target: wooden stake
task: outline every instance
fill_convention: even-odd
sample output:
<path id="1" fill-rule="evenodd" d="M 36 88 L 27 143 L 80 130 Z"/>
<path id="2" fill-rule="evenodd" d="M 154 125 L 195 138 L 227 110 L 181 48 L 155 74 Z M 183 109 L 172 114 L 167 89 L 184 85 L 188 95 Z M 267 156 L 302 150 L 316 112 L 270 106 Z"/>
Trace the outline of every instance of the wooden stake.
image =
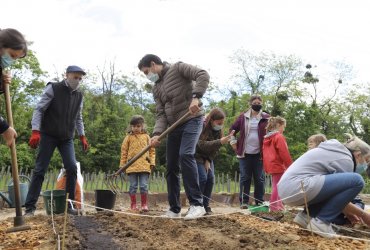
<path id="1" fill-rule="evenodd" d="M 69 193 L 67 193 L 66 196 L 66 203 L 64 217 L 64 222 L 63 233 L 62 248 L 64 250 L 65 248 L 65 237 L 66 227 L 67 215 L 68 203 Z"/>
<path id="2" fill-rule="evenodd" d="M 311 232 L 312 237 L 313 235 L 313 233 L 311 223 L 309 211 L 307 201 L 306 193 L 304 189 L 303 183 L 301 180 L 301 188 L 304 195 L 305 206 L 307 214 L 309 227 Z"/>

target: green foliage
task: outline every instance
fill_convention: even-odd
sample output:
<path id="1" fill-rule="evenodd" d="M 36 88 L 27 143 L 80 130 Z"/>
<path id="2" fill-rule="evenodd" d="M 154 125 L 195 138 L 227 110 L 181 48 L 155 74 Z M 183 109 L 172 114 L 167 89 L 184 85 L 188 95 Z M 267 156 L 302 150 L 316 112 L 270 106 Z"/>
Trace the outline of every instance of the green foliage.
<path id="1" fill-rule="evenodd" d="M 328 90 L 322 87 L 325 82 L 316 75 L 312 66 L 304 68 L 301 59 L 292 55 L 282 56 L 271 53 L 254 54 L 240 49 L 232 58 L 232 62 L 238 67 L 234 77 L 235 83 L 232 87 L 220 86 L 211 83 L 204 99 L 206 112 L 216 106 L 222 108 L 227 115 L 224 134 L 227 134 L 230 127 L 240 114 L 249 108 L 248 99 L 252 93 L 258 92 L 264 99 L 264 109 L 272 115 L 282 115 L 287 121 L 285 134 L 292 157 L 296 159 L 307 150 L 306 141 L 309 136 L 316 133 L 324 133 L 329 138 L 342 139 L 345 132 L 352 132 L 370 143 L 370 87 L 362 88 L 360 83 L 349 91 L 339 91 L 348 79 L 349 67 L 339 70 L 335 80 L 338 84 L 332 96 L 323 98 L 319 95 Z M 151 93 L 152 85 L 138 75 L 126 76 L 114 71 L 114 65 L 111 65 L 110 72 L 103 70 L 98 71 L 99 77 L 93 74 L 85 80 L 82 89 L 84 93 L 84 106 L 83 113 L 86 136 L 90 145 L 89 152 L 83 152 L 78 137 L 75 138 L 76 159 L 81 162 L 82 170 L 86 172 L 113 172 L 119 167 L 121 144 L 126 134 L 130 118 L 137 113 L 144 116 L 149 135 L 152 131 L 155 121 L 155 106 Z M 11 86 L 12 107 L 14 122 L 18 135 L 17 141 L 18 165 L 23 169 L 29 170 L 34 167 L 37 151 L 29 148 L 28 142 L 31 132 L 31 121 L 34 108 L 46 84 L 47 73 L 41 70 L 35 55 L 31 50 L 27 57 L 17 61 L 12 68 L 13 80 Z M 224 145 L 215 160 L 216 172 L 234 175 L 238 168 L 238 160 L 229 145 Z M 164 139 L 161 146 L 156 149 L 157 160 L 156 171 L 163 173 L 166 168 L 166 143 Z M 11 164 L 9 147 L 0 144 L 0 166 L 7 166 Z M 62 161 L 57 150 L 50 163 L 50 169 L 60 169 Z M 5 116 L 5 105 L 3 100 L 0 106 L 0 113 Z"/>

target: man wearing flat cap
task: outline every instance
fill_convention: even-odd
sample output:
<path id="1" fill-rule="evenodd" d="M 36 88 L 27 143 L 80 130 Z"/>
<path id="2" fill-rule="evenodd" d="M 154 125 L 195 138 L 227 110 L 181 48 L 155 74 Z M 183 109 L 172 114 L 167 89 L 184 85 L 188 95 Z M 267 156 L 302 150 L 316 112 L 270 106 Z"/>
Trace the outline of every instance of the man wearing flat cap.
<path id="1" fill-rule="evenodd" d="M 69 193 L 69 198 L 74 201 L 77 175 L 77 170 L 73 140 L 76 128 L 83 147 L 84 152 L 88 149 L 88 144 L 85 136 L 82 115 L 83 97 L 82 93 L 79 89 L 79 86 L 85 73 L 83 69 L 75 65 L 67 67 L 66 74 L 66 78 L 60 82 L 49 82 L 46 87 L 34 111 L 32 119 L 32 134 L 29 143 L 30 147 L 36 149 L 39 145 L 39 151 L 37 156 L 36 163 L 25 204 L 25 216 L 33 216 L 36 209 L 36 204 L 40 194 L 44 177 L 55 148 L 57 148 L 60 153 L 66 173 L 66 193 Z M 77 211 L 69 203 L 67 211 L 71 214 L 76 215 Z"/>

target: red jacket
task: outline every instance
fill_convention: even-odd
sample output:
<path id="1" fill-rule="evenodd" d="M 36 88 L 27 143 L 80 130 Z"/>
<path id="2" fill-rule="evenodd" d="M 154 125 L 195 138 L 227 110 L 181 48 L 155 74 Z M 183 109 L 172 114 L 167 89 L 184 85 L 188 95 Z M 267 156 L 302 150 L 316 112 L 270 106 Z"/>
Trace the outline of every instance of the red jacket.
<path id="1" fill-rule="evenodd" d="M 263 161 L 264 169 L 266 173 L 273 174 L 284 173 L 287 168 L 292 164 L 292 159 L 289 152 L 285 137 L 279 132 L 276 132 L 271 134 L 271 133 L 266 135 L 263 142 Z"/>

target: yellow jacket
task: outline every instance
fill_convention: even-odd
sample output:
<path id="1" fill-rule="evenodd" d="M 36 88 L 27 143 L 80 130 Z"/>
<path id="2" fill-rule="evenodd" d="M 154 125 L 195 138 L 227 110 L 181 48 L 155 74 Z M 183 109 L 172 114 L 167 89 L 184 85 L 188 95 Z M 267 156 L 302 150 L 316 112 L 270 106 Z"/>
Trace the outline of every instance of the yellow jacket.
<path id="1" fill-rule="evenodd" d="M 121 154 L 120 167 L 124 166 L 126 163 L 140 152 L 149 144 L 150 138 L 147 133 L 142 133 L 138 134 L 128 134 L 124 139 L 121 148 Z M 146 172 L 151 173 L 150 165 L 155 165 L 155 150 L 156 149 L 152 148 L 147 152 L 130 166 L 129 166 L 125 172 L 128 174 L 131 173 Z"/>

